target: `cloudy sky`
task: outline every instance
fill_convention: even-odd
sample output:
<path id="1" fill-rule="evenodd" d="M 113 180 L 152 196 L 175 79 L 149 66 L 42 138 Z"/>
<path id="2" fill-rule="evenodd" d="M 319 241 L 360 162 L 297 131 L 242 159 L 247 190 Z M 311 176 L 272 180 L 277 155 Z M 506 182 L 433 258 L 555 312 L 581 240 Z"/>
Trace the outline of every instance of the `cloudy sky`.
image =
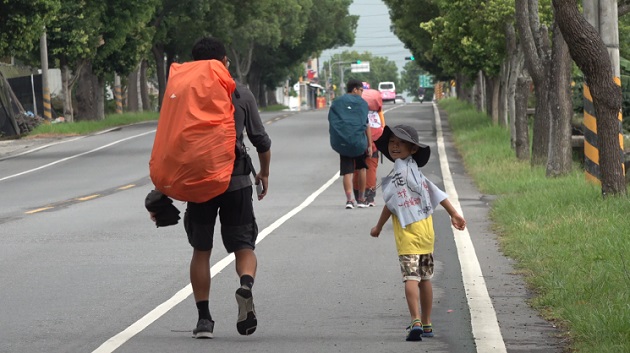
<path id="1" fill-rule="evenodd" d="M 360 16 L 356 32 L 355 42 L 352 47 L 341 47 L 334 49 L 324 51 L 321 56 L 321 62 L 330 60 L 332 55 L 348 50 L 354 50 L 360 53 L 367 51 L 371 52 L 373 55 L 385 57 L 396 63 L 399 73 L 402 69 L 406 62 L 404 58 L 412 54 L 405 48 L 403 44 L 390 30 L 391 23 L 387 6 L 381 0 L 354 0 L 349 9 L 350 14 Z"/>

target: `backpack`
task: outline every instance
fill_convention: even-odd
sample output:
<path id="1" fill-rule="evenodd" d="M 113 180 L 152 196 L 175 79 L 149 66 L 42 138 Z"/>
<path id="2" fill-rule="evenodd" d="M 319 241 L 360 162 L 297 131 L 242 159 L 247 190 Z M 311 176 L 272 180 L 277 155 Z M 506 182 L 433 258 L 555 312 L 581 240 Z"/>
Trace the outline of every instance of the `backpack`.
<path id="1" fill-rule="evenodd" d="M 375 141 L 382 135 L 384 127 L 384 118 L 382 110 L 383 103 L 382 98 L 381 92 L 377 90 L 371 89 L 365 89 L 363 92 L 361 97 L 368 103 L 368 110 L 369 108 L 368 117 L 369 125 L 371 129 L 372 140 Z"/>
<path id="2" fill-rule="evenodd" d="M 333 150 L 343 156 L 350 157 L 354 157 L 362 155 L 367 150 L 367 137 L 365 133 L 367 122 L 368 107 L 367 102 L 359 96 L 350 94 L 346 94 L 336 99 L 335 99 L 331 105 L 328 116 L 329 124 L 330 143 Z"/>
<path id="3" fill-rule="evenodd" d="M 164 96 L 149 165 L 151 179 L 158 190 L 164 194 L 176 200 L 199 203 L 207 201 L 225 192 L 230 182 L 235 160 L 236 135 L 232 97 L 236 84 L 223 64 L 216 60 L 202 60 L 181 64 L 177 63 L 171 64 L 168 82 Z"/>

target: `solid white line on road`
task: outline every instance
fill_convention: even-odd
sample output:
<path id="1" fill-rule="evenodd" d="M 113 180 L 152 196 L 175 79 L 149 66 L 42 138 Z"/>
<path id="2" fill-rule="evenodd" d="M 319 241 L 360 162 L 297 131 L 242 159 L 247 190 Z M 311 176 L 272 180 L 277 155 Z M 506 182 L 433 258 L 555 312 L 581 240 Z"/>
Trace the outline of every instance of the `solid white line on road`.
<path id="1" fill-rule="evenodd" d="M 39 150 L 47 148 L 56 145 L 69 142 L 75 141 L 83 138 L 87 136 L 79 136 L 81 137 L 77 137 L 70 139 L 51 143 L 31 149 L 8 157 L 2 158 L 0 160 L 11 158 L 13 158 L 35 152 Z"/>
<path id="2" fill-rule="evenodd" d="M 66 161 L 86 155 L 115 145 L 125 141 L 129 140 L 149 134 L 153 133 L 157 130 L 152 130 L 147 132 L 125 138 L 118 140 L 94 149 L 58 160 L 39 167 L 35 168 L 19 173 L 0 178 L 0 181 L 11 179 L 16 177 L 34 172 Z M 39 149 L 50 146 L 49 145 L 40 147 Z"/>
<path id="3" fill-rule="evenodd" d="M 471 316 L 471 324 L 477 352 L 490 353 L 496 353 L 507 352 L 492 302 L 489 295 L 476 253 L 468 230 L 459 231 L 452 227 L 459 257 L 464 286 Z M 451 174 L 445 148 L 440 116 L 438 107 L 434 103 L 434 110 L 437 138 L 438 150 L 445 189 L 454 208 L 464 217 Z"/>
<path id="4" fill-rule="evenodd" d="M 185 299 L 192 294 L 192 286 L 189 284 L 169 299 L 158 306 L 126 329 L 116 335 L 105 342 L 92 353 L 110 353 L 117 349 L 130 339 L 143 330 Z M 257 244 L 288 220 L 307 207 L 322 193 L 336 181 L 339 177 L 339 171 L 337 171 L 334 176 L 316 191 L 309 196 L 299 205 L 283 216 L 278 219 L 259 233 L 256 243 Z M 213 277 L 219 273 L 235 259 L 233 254 L 230 254 L 212 266 L 210 271 Z"/>

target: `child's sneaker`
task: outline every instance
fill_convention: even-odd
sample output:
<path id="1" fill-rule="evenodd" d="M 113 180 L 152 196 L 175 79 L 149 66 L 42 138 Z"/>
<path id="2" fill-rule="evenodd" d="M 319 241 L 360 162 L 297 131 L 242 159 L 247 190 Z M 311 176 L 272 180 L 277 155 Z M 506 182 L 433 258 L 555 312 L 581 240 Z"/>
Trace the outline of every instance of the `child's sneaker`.
<path id="1" fill-rule="evenodd" d="M 407 328 L 407 333 L 406 340 L 409 341 L 422 341 L 423 331 L 424 333 L 423 328 L 421 320 L 417 319 L 416 319 L 412 321 L 412 322 Z"/>
<path id="2" fill-rule="evenodd" d="M 423 331 L 422 337 L 434 337 L 433 329 L 432 328 L 432 324 L 427 324 L 429 325 L 422 325 Z"/>
<path id="3" fill-rule="evenodd" d="M 193 331 L 193 338 L 201 339 L 204 338 L 213 338 L 213 335 L 214 321 L 206 319 L 199 319 L 196 327 Z"/>
<path id="4" fill-rule="evenodd" d="M 357 207 L 360 208 L 367 208 L 368 206 L 366 199 L 362 199 L 361 201 L 361 199 L 357 201 Z"/>
<path id="5" fill-rule="evenodd" d="M 351 201 L 347 201 L 345 207 L 347 209 L 353 209 L 355 206 L 354 201 L 350 200 Z"/>

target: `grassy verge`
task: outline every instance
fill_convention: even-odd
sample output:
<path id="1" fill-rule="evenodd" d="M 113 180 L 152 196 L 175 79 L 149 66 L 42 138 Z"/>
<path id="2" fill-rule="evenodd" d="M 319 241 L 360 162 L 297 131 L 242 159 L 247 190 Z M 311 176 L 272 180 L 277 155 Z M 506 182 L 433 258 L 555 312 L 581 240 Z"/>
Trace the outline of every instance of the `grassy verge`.
<path id="1" fill-rule="evenodd" d="M 281 104 L 275 104 L 277 105 L 272 105 L 265 107 L 261 107 L 260 110 L 262 112 L 274 112 L 281 111 L 289 109 L 290 108 L 286 106 Z"/>
<path id="2" fill-rule="evenodd" d="M 131 124 L 144 121 L 154 120 L 158 119 L 159 114 L 155 112 L 148 113 L 128 113 L 107 115 L 104 120 L 82 121 L 69 123 L 41 124 L 28 134 L 30 136 L 53 135 L 81 135 L 88 134 L 109 128 L 119 126 Z"/>
<path id="3" fill-rule="evenodd" d="M 554 321 L 564 329 L 569 339 L 571 350 L 577 352 L 630 352 L 630 216 L 630 200 L 625 197 L 602 199 L 600 188 L 586 182 L 583 173 L 577 166 L 570 175 L 559 178 L 546 178 L 544 168 L 531 168 L 528 162 L 517 161 L 511 148 L 509 131 L 500 127 L 492 126 L 487 115 L 476 112 L 471 106 L 455 100 L 440 101 L 440 107 L 448 111 L 448 118 L 458 148 L 463 157 L 466 168 L 482 192 L 499 196 L 492 209 L 491 216 L 504 253 L 516 260 L 519 268 L 536 294 L 530 303 L 547 318 Z"/>

